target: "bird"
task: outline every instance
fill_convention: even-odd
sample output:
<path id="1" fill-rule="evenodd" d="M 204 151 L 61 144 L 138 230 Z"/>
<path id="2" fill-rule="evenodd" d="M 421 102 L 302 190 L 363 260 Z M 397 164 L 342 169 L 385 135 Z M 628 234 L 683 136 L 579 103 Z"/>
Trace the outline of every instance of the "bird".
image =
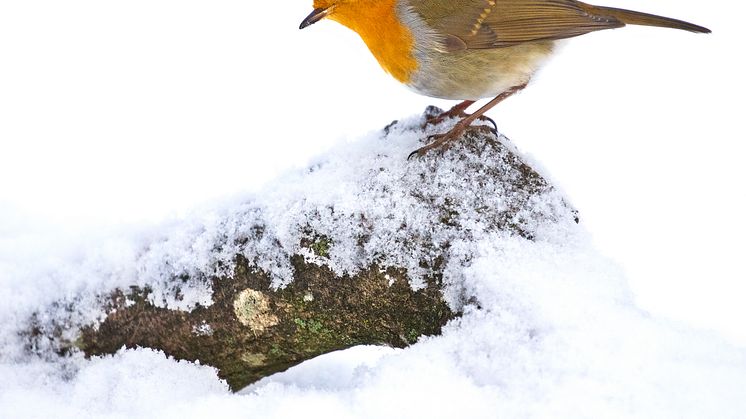
<path id="1" fill-rule="evenodd" d="M 412 152 L 409 157 L 447 146 L 459 138 L 475 120 L 485 118 L 484 113 L 502 101 L 525 88 L 534 74 L 555 51 L 557 41 L 601 30 L 620 28 L 627 25 L 640 25 L 678 29 L 698 33 L 710 33 L 710 29 L 681 20 L 624 9 L 591 5 L 575 0 L 313 0 L 313 11 L 300 23 L 300 30 L 324 19 L 333 20 L 351 29 L 360 36 L 382 68 L 394 78 L 417 93 L 436 98 L 461 101 L 437 117 L 438 121 L 453 117 L 461 118 L 448 132 L 430 136 L 430 143 Z M 492 99 L 470 115 L 465 111 L 477 101 L 485 98 Z"/>

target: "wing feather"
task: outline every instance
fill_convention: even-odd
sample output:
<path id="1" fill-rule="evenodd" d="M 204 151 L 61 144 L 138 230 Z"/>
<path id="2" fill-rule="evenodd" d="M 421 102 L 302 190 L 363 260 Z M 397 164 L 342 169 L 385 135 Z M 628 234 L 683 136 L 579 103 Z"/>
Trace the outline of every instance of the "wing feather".
<path id="1" fill-rule="evenodd" d="M 484 49 L 505 47 L 528 42 L 568 38 L 599 30 L 621 27 L 625 24 L 612 16 L 605 16 L 591 13 L 583 8 L 584 4 L 574 0 L 463 0 L 441 1 L 437 11 L 430 10 L 435 0 L 408 0 L 411 7 L 432 27 L 447 39 L 452 39 L 447 44 L 452 45 L 452 49 Z"/>

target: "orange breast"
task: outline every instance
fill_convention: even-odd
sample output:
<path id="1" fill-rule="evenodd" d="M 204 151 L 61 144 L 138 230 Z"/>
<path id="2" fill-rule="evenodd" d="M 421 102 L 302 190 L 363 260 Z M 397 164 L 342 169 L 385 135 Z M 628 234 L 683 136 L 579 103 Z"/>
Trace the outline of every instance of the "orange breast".
<path id="1" fill-rule="evenodd" d="M 397 16 L 396 4 L 398 0 L 375 0 L 371 1 L 363 1 L 351 2 L 340 5 L 330 17 L 358 33 L 384 70 L 403 83 L 409 83 L 412 73 L 419 67 L 413 55 L 414 39 L 410 30 L 402 25 Z"/>

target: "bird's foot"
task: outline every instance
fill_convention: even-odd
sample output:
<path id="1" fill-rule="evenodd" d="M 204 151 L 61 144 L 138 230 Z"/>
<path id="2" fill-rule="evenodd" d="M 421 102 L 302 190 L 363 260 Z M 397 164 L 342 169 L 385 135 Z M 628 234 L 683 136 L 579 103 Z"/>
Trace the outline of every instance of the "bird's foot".
<path id="1" fill-rule="evenodd" d="M 461 137 L 464 132 L 466 127 L 462 123 L 458 123 L 448 132 L 441 134 L 436 134 L 428 136 L 427 140 L 432 142 L 410 153 L 407 159 L 411 159 L 414 155 L 423 156 L 430 150 L 439 149 L 445 150 L 451 143 Z"/>
<path id="2" fill-rule="evenodd" d="M 483 136 L 494 132 L 491 128 L 483 125 L 474 126 L 470 126 L 466 124 L 459 123 L 446 133 L 430 135 L 427 139 L 433 141 L 428 144 L 410 153 L 407 158 L 409 160 L 415 156 L 421 157 L 428 153 L 429 151 L 437 149 L 444 152 L 449 147 L 457 140 L 461 138 L 467 132 L 480 132 Z"/>
<path id="3" fill-rule="evenodd" d="M 425 128 L 429 126 L 435 126 L 440 124 L 451 118 L 463 119 L 469 116 L 463 109 L 457 106 L 447 111 L 441 109 L 433 106 L 429 106 L 424 113 L 425 120 L 421 128 Z"/>
<path id="4" fill-rule="evenodd" d="M 482 115 L 477 118 L 477 120 L 490 123 L 493 126 L 489 127 L 489 129 L 493 134 L 497 136 L 498 135 L 498 131 L 497 126 L 494 120 L 484 115 Z"/>
<path id="5" fill-rule="evenodd" d="M 430 125 L 438 125 L 450 118 L 457 118 L 461 120 L 468 118 L 471 115 L 464 111 L 468 107 L 467 102 L 465 102 L 455 106 L 446 112 L 436 106 L 428 106 L 424 112 L 425 120 L 422 128 L 425 128 Z M 490 123 L 492 126 L 492 132 L 497 136 L 497 126 L 494 120 L 484 115 L 480 115 L 477 120 Z"/>

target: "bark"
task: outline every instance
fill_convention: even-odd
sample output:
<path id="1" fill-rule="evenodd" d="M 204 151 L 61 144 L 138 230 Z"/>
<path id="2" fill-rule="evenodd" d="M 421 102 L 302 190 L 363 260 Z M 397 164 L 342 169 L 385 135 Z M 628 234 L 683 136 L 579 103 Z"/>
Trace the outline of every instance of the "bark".
<path id="1" fill-rule="evenodd" d="M 283 289 L 274 290 L 267 275 L 249 266 L 245 259 L 238 257 L 234 276 L 213 278 L 213 305 L 188 312 L 156 307 L 148 301 L 148 289 L 133 289 L 126 293 L 118 291 L 112 296 L 107 318 L 98 326 L 89 325 L 82 328 L 77 346 L 88 356 L 114 353 L 123 346 L 157 348 L 178 359 L 184 359 L 214 366 L 233 389 L 237 390 L 261 378 L 322 354 L 363 344 L 387 345 L 395 347 L 406 347 L 417 341 L 419 336 L 439 334 L 442 326 L 455 315 L 442 300 L 439 278 L 431 278 L 426 288 L 415 291 L 410 287 L 404 272 L 391 268 L 382 271 L 375 265 L 355 276 L 338 278 L 328 268 L 306 263 L 300 256 L 292 259 L 296 274 L 292 283 Z"/>

